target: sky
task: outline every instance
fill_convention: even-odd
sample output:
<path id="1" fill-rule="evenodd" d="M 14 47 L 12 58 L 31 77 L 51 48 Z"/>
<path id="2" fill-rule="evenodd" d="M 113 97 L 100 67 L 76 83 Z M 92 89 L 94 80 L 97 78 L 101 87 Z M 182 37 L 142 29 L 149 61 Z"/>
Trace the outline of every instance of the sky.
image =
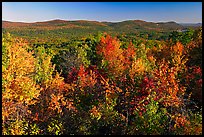
<path id="1" fill-rule="evenodd" d="M 202 2 L 2 2 L 2 20 L 10 21 L 23 22 L 31 22 L 46 21 L 55 19 L 70 20 L 84 20 L 99 21 L 118 22 L 126 20 L 142 20 L 150 22 L 161 22 L 174 21 L 178 23 L 202 23 Z"/>

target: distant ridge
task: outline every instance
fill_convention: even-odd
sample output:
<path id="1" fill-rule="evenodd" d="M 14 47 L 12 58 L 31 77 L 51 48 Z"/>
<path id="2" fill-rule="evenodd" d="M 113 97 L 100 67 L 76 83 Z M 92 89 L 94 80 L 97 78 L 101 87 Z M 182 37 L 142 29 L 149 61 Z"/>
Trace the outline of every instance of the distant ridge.
<path id="1" fill-rule="evenodd" d="M 111 23 L 112 24 L 126 22 L 144 23 L 149 23 L 164 24 L 178 24 L 184 26 L 202 26 L 202 23 L 176 23 L 175 21 L 163 22 L 149 22 L 142 20 L 127 20 L 119 22 L 102 21 L 100 22 L 101 21 L 97 21 L 81 20 L 67 20 L 57 19 L 53 19 L 55 20 L 42 21 L 34 22 L 28 23 L 30 22 L 24 22 L 20 21 L 18 22 L 10 21 L 2 20 L 2 22 L 3 24 L 8 23 L 16 23 L 21 24 L 19 23 L 26 24 L 36 24 L 41 23 L 46 24 L 46 23 L 50 24 L 54 23 L 53 24 L 61 23 L 76 22 L 85 22 L 83 23 L 88 22 L 86 23 L 90 22 L 109 24 Z"/>
<path id="2" fill-rule="evenodd" d="M 24 23 L 28 24 L 43 23 L 58 23 L 73 22 L 92 22 L 107 23 L 118 23 L 125 22 L 129 22 L 133 21 L 131 22 L 144 23 L 148 23 L 147 21 L 141 20 L 127 20 L 119 22 L 101 21 L 103 22 L 97 21 L 82 20 L 65 20 L 59 19 L 56 19 L 52 20 L 45 21 L 31 22 L 21 22 L 23 21 L 19 22 L 9 21 L 2 20 L 3 23 L 7 23 L 5 22 L 10 23 Z M 154 22 L 157 23 L 177 23 L 173 21 L 169 21 L 171 22 Z M 153 22 L 148 22 L 151 23 L 155 23 Z"/>
<path id="3" fill-rule="evenodd" d="M 156 35 L 160 36 L 169 33 L 173 31 L 182 31 L 187 29 L 188 28 L 194 28 L 192 29 L 199 27 L 199 25 L 193 27 L 185 24 L 180 24 L 173 21 L 165 22 L 149 22 L 141 20 L 127 20 L 119 22 L 101 22 L 97 21 L 81 20 L 69 20 L 71 21 L 66 20 L 54 19 L 56 20 L 52 20 L 39 22 L 28 23 L 24 22 L 20 22 L 2 21 L 2 31 L 5 32 L 9 32 L 14 35 L 16 36 L 29 37 L 33 37 L 33 38 L 37 37 L 41 38 L 46 37 L 68 37 L 66 38 L 75 37 L 81 37 L 86 36 L 90 34 L 96 34 L 99 32 L 107 32 L 107 33 L 116 35 L 123 34 L 143 35 L 147 36 Z"/>
<path id="4" fill-rule="evenodd" d="M 25 27 L 39 28 L 44 29 L 42 28 L 49 29 L 57 29 L 62 28 L 66 29 L 73 28 L 88 28 L 92 27 L 92 29 L 100 29 L 104 30 L 104 29 L 108 30 L 117 31 L 131 31 L 129 32 L 144 30 L 166 31 L 171 30 L 184 29 L 185 26 L 182 26 L 182 25 L 172 21 L 168 22 L 158 22 L 156 23 L 152 22 L 148 22 L 141 20 L 129 20 L 118 22 L 101 22 L 97 21 L 81 20 L 76 20 L 72 21 L 56 19 L 55 20 L 51 20 L 47 21 L 30 23 L 20 22 L 2 21 L 2 28 L 16 28 L 20 27 L 27 28 Z"/>
<path id="5" fill-rule="evenodd" d="M 202 25 L 202 23 L 179 23 L 183 26 L 187 26 L 186 27 L 190 26 L 195 27 L 201 27 Z"/>

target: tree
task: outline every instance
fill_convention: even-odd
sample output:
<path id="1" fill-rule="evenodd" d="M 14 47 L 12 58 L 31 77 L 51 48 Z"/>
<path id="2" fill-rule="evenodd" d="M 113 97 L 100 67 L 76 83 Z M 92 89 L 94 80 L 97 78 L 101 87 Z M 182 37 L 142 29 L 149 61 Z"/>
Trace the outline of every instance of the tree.
<path id="1" fill-rule="evenodd" d="M 30 112 L 28 109 L 28 105 L 36 103 L 34 100 L 38 97 L 40 91 L 40 87 L 36 84 L 33 78 L 33 74 L 35 74 L 35 59 L 32 55 L 33 53 L 27 51 L 27 45 L 20 39 L 11 38 L 9 34 L 7 35 L 3 35 L 2 46 L 4 50 L 3 49 L 2 78 L 2 114 L 3 124 L 2 122 L 3 130 L 3 134 L 24 134 L 24 127 L 23 122 Z"/>

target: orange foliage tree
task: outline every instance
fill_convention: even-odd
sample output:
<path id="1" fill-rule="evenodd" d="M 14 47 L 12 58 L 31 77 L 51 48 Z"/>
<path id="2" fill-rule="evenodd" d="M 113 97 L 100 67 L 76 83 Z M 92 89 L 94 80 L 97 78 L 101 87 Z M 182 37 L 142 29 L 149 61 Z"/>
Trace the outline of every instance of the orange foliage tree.
<path id="1" fill-rule="evenodd" d="M 97 45 L 96 50 L 97 54 L 101 55 L 103 57 L 102 62 L 102 66 L 104 66 L 108 68 L 109 73 L 116 77 L 121 76 L 123 73 L 125 69 L 125 58 L 123 54 L 123 50 L 120 47 L 120 42 L 115 38 L 111 38 L 110 34 L 105 37 L 102 37 L 99 45 Z"/>

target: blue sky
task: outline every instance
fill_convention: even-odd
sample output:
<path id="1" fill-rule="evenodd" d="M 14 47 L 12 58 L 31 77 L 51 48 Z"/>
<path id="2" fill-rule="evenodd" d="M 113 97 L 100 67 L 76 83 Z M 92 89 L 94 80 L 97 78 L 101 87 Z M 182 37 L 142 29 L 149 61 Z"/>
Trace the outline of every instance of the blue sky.
<path id="1" fill-rule="evenodd" d="M 31 22 L 44 21 L 56 19 L 71 20 L 85 20 L 106 21 L 117 22 L 127 20 L 142 20 L 156 22 L 174 21 L 178 23 L 202 23 L 202 2 L 2 2 L 2 20 L 12 21 L 27 22 Z"/>

